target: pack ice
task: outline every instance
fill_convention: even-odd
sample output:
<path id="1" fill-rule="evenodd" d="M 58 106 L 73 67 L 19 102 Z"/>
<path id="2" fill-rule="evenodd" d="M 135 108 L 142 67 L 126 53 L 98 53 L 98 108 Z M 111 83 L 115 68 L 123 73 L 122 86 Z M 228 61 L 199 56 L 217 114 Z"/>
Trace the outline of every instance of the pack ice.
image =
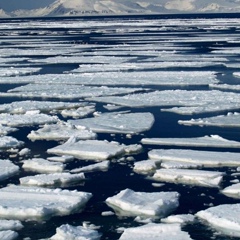
<path id="1" fill-rule="evenodd" d="M 120 215 L 131 215 L 129 216 L 144 215 L 162 217 L 166 216 L 172 212 L 177 208 L 179 204 L 178 200 L 180 195 L 176 192 L 136 192 L 130 189 L 125 189 L 120 192 L 116 195 L 106 199 L 106 203 L 116 211 Z"/>
<path id="2" fill-rule="evenodd" d="M 12 148 L 21 148 L 19 147 L 23 146 L 24 143 L 21 141 L 20 141 L 13 137 L 9 136 L 4 136 L 0 137 L 0 151 Z"/>
<path id="3" fill-rule="evenodd" d="M 237 184 L 234 184 L 224 188 L 225 189 L 222 189 L 221 193 L 222 193 L 227 196 L 230 197 L 236 198 L 239 199 L 240 197 L 240 183 L 235 183 Z"/>
<path id="4" fill-rule="evenodd" d="M 54 216 L 59 216 L 68 215 L 83 208 L 93 194 L 84 192 L 55 189 L 33 187 L 15 186 L 13 185 L 0 189 L 0 218 L 26 220 L 30 219 L 35 220 L 47 219 Z"/>
<path id="5" fill-rule="evenodd" d="M 0 160 L 0 181 L 7 179 L 17 174 L 18 173 L 19 173 L 20 168 L 18 166 L 14 164 L 9 160 Z"/>

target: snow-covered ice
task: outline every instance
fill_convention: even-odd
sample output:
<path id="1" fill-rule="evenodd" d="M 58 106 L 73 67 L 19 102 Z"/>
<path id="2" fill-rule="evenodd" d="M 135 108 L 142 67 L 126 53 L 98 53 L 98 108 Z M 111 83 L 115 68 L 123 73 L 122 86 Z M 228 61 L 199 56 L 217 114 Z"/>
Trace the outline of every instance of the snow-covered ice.
<path id="1" fill-rule="evenodd" d="M 74 160 L 74 157 L 66 155 L 61 155 L 63 156 L 58 156 L 48 157 L 47 160 L 57 162 L 61 162 L 65 163 L 70 162 Z"/>
<path id="2" fill-rule="evenodd" d="M 24 227 L 20 221 L 18 220 L 10 220 L 0 219 L 0 231 L 7 230 L 20 230 Z"/>
<path id="3" fill-rule="evenodd" d="M 212 207 L 211 207 L 205 210 L 202 210 L 196 213 L 196 216 L 205 221 L 209 224 L 215 229 L 223 233 L 224 234 L 237 237 L 240 237 L 240 217 L 239 219 L 240 211 L 240 204 L 222 204 L 224 205 L 220 205 Z"/>
<path id="4" fill-rule="evenodd" d="M 72 173 L 84 172 L 101 171 L 107 171 L 110 165 L 110 161 L 107 160 L 105 161 L 93 164 L 90 164 L 90 165 L 78 168 L 76 168 L 70 171 Z"/>
<path id="5" fill-rule="evenodd" d="M 95 112 L 95 106 L 92 105 L 88 106 L 80 107 L 76 109 L 66 109 L 61 111 L 61 115 L 64 117 L 65 117 L 82 118 L 87 116 Z"/>
<path id="6" fill-rule="evenodd" d="M 191 238 L 188 233 L 181 230 L 181 228 L 180 224 L 164 224 L 151 223 L 138 227 L 126 228 L 121 236 L 119 240 L 159 240 L 157 239 L 166 240 L 191 240 Z"/>
<path id="7" fill-rule="evenodd" d="M 225 195 L 230 197 L 237 198 L 239 199 L 240 197 L 240 183 L 236 183 L 238 184 L 234 184 L 230 186 L 224 188 L 224 190 L 223 188 L 221 192 Z"/>
<path id="8" fill-rule="evenodd" d="M 193 223 L 195 219 L 195 216 L 191 214 L 181 214 L 177 215 L 171 215 L 165 218 L 161 219 L 161 222 L 164 223 L 178 223 L 182 225 L 185 224 L 189 223 Z"/>
<path id="9" fill-rule="evenodd" d="M 4 126 L 0 124 L 0 136 L 8 135 L 9 133 L 17 131 L 17 129 L 15 128 L 10 127 L 6 126 Z"/>
<path id="10" fill-rule="evenodd" d="M 161 149 L 153 149 L 155 150 L 151 150 L 148 154 L 150 159 L 156 160 L 169 161 L 175 161 L 191 163 L 198 164 L 202 165 L 206 167 L 222 167 L 227 166 L 231 167 L 236 166 L 240 166 L 240 153 L 229 152 L 201 151 L 195 150 L 175 149 L 171 149 L 167 150 Z"/>
<path id="11" fill-rule="evenodd" d="M 0 137 L 0 151 L 5 150 L 11 148 L 19 148 L 23 146 L 25 144 L 21 141 L 20 141 L 13 137 L 9 136 L 4 136 Z"/>
<path id="12" fill-rule="evenodd" d="M 36 220 L 47 219 L 53 216 L 60 215 L 68 215 L 76 211 L 80 211 L 85 205 L 92 196 L 91 193 L 75 191 L 56 189 L 50 189 L 44 188 L 32 187 L 16 186 L 13 185 L 0 189 L 0 218 L 11 219 L 26 220 L 31 219 Z"/>
<path id="13" fill-rule="evenodd" d="M 138 173 L 146 173 L 154 171 L 158 168 L 158 164 L 159 166 L 161 162 L 161 160 L 142 160 L 144 161 L 139 161 L 134 163 L 134 167 L 133 170 Z"/>
<path id="14" fill-rule="evenodd" d="M 21 68 L 12 67 L 8 68 L 1 68 L 0 71 L 0 77 L 4 77 L 8 76 L 8 77 L 23 75 L 31 73 L 38 72 L 42 69 L 40 68 L 30 68 L 32 67 L 26 68 Z"/>
<path id="15" fill-rule="evenodd" d="M 91 118 L 88 118 L 76 120 L 69 120 L 68 122 L 76 126 L 76 127 L 80 127 L 84 126 L 90 129 L 95 132 L 106 133 L 129 133 L 134 134 L 150 130 L 154 122 L 154 118 L 153 114 L 146 112 L 147 113 L 142 112 L 144 113 L 111 113 L 103 114 L 99 116 Z"/>
<path id="16" fill-rule="evenodd" d="M 19 173 L 20 169 L 20 168 L 9 160 L 0 160 L 0 179 L 1 181 L 9 178 Z"/>
<path id="17" fill-rule="evenodd" d="M 125 189 L 120 192 L 116 195 L 106 199 L 106 203 L 114 209 L 118 214 L 123 215 L 131 215 L 135 216 L 138 215 L 146 215 L 153 216 L 162 217 L 166 216 L 172 212 L 177 208 L 179 204 L 178 200 L 180 195 L 176 192 L 136 192 L 130 189 Z"/>
<path id="18" fill-rule="evenodd" d="M 19 236 L 17 232 L 10 230 L 3 230 L 5 231 L 0 231 L 0 239 L 3 240 L 13 240 L 15 239 L 19 237 L 17 236 Z"/>
<path id="19" fill-rule="evenodd" d="M 181 169 L 157 169 L 152 178 L 155 180 L 180 184 L 186 184 L 199 186 L 208 187 L 219 187 L 220 184 L 222 180 L 224 173 L 220 172 L 212 171 L 197 170 Z"/>
<path id="20" fill-rule="evenodd" d="M 96 139 L 97 135 L 90 130 L 86 128 L 82 127 L 83 128 L 77 128 L 72 124 L 58 121 L 56 124 L 46 124 L 41 128 L 35 131 L 32 131 L 26 136 L 33 141 L 38 140 L 67 140 L 71 137 L 75 137 L 78 140 Z"/>

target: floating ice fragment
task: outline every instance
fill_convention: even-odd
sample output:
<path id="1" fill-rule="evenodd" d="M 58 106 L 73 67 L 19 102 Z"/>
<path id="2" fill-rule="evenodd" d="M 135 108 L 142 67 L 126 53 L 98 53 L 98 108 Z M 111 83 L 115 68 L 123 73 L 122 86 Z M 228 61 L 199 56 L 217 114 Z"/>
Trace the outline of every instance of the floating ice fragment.
<path id="1" fill-rule="evenodd" d="M 46 160 L 42 158 L 35 158 L 31 159 L 23 161 L 23 166 L 22 166 L 25 170 L 29 171 L 33 171 L 43 173 L 48 173 L 61 172 L 63 171 L 65 166 L 63 163 L 57 162 L 53 162 Z"/>
<path id="2" fill-rule="evenodd" d="M 77 127 L 79 126 L 83 126 L 87 127 L 93 131 L 95 132 L 106 133 L 130 133 L 135 134 L 141 132 L 143 132 L 149 130 L 152 126 L 154 122 L 154 116 L 150 113 L 107 113 L 109 114 L 104 114 L 97 117 L 92 118 L 88 118 L 77 120 L 71 120 L 67 121 L 69 122 Z"/>
<path id="3" fill-rule="evenodd" d="M 161 222 L 166 223 L 176 223 L 183 224 L 190 223 L 194 222 L 195 218 L 195 216 L 191 214 L 181 214 L 177 215 L 173 215 L 169 216 L 166 218 L 161 219 Z"/>
<path id="4" fill-rule="evenodd" d="M 65 117 L 82 118 L 87 116 L 95 111 L 95 106 L 86 106 L 84 107 L 80 107 L 76 109 L 63 110 L 61 113 L 62 116 Z"/>
<path id="5" fill-rule="evenodd" d="M 106 198 L 106 203 L 110 206 L 121 215 L 134 215 L 132 216 L 141 215 L 160 216 L 162 217 L 167 215 L 176 209 L 179 205 L 178 201 L 179 195 L 177 192 L 155 192 L 151 193 L 145 192 L 135 192 L 130 189 L 125 189 L 116 195 L 112 197 Z"/>
<path id="6" fill-rule="evenodd" d="M 18 220 L 6 220 L 2 219 L 1 221 L 0 219 L 0 231 L 7 230 L 19 230 L 23 228 L 23 227 L 22 223 Z"/>
<path id="7" fill-rule="evenodd" d="M 4 126 L 0 124 L 0 136 L 3 136 L 15 131 L 17 131 L 17 129 L 16 128 L 12 128 L 7 126 Z"/>
<path id="8" fill-rule="evenodd" d="M 0 231 L 0 239 L 3 240 L 13 240 L 15 239 L 19 236 L 17 232 L 10 230 L 6 230 L 4 231 Z"/>
<path id="9" fill-rule="evenodd" d="M 240 204 L 225 204 L 217 206 L 208 208 L 208 209 L 200 211 L 196 213 L 196 216 L 204 220 L 214 228 L 223 233 L 232 236 L 236 237 L 240 237 L 240 217 L 239 219 L 240 213 Z"/>
<path id="10" fill-rule="evenodd" d="M 139 161 L 134 163 L 134 168 L 132 169 L 136 172 L 142 173 L 146 173 L 154 171 L 158 168 L 157 165 L 161 163 L 161 160 L 142 160 L 144 161 Z"/>
<path id="11" fill-rule="evenodd" d="M 238 198 L 239 200 L 240 196 L 240 183 L 236 183 L 238 184 L 234 184 L 225 188 L 221 191 L 223 194 L 229 197 Z"/>
<path id="12" fill-rule="evenodd" d="M 20 151 L 19 151 L 18 155 L 19 153 L 19 156 L 25 156 L 30 154 L 31 150 L 28 148 L 24 148 Z"/>
<path id="13" fill-rule="evenodd" d="M 40 68 L 16 68 L 10 67 L 12 68 L 1 68 L 0 71 L 0 77 L 4 77 L 17 76 L 23 75 L 31 73 L 38 72 L 42 69 Z"/>
<path id="14" fill-rule="evenodd" d="M 60 162 L 67 163 L 65 162 L 70 162 L 74 160 L 74 157 L 65 155 L 61 156 L 57 156 L 49 157 L 46 159 L 50 161 Z"/>
<path id="15" fill-rule="evenodd" d="M 0 181 L 7 179 L 15 175 L 19 172 L 19 167 L 14 164 L 9 160 L 0 160 Z"/>
<path id="16" fill-rule="evenodd" d="M 155 180 L 180 184 L 187 184 L 206 187 L 218 187 L 222 180 L 224 173 L 220 172 L 210 171 L 199 170 L 179 169 L 157 169 L 155 173 L 152 178 Z"/>
<path id="17" fill-rule="evenodd" d="M 91 229 L 87 227 L 81 226 L 74 226 L 67 224 L 63 225 L 62 225 L 56 229 L 56 234 L 49 239 L 52 240 L 99 240 L 101 236 L 102 235 L 98 233 L 98 231 Z"/>
<path id="18" fill-rule="evenodd" d="M 165 240 L 191 240 L 191 239 L 188 233 L 181 230 L 181 226 L 178 224 L 164 224 L 148 223 L 148 224 L 138 227 L 126 228 L 121 236 L 119 240 L 160 240 L 158 239 Z"/>
<path id="19" fill-rule="evenodd" d="M 9 136 L 2 136 L 4 137 L 0 137 L 0 150 L 4 150 L 12 148 L 17 148 L 21 147 L 24 143 L 21 141 L 20 141 L 13 137 Z"/>
<path id="20" fill-rule="evenodd" d="M 30 219 L 35 220 L 47 219 L 53 216 L 61 215 L 67 215 L 72 213 L 76 211 L 79 212 L 85 205 L 91 197 L 92 195 L 91 193 L 75 191 L 64 190 L 58 189 L 52 189 L 32 187 L 16 186 L 8 186 L 10 187 L 0 188 L 0 218 L 26 220 Z"/>
<path id="21" fill-rule="evenodd" d="M 74 169 L 70 171 L 72 173 L 85 172 L 100 171 L 104 171 L 108 170 L 110 163 L 111 162 L 107 160 L 105 161 L 93 164 L 79 168 Z"/>
<path id="22" fill-rule="evenodd" d="M 161 161 L 161 167 L 167 169 L 190 169 L 199 168 L 203 167 L 203 165 L 199 163 L 197 164 L 192 163 L 185 161 L 187 162 L 181 161 L 182 162 L 178 161 Z"/>

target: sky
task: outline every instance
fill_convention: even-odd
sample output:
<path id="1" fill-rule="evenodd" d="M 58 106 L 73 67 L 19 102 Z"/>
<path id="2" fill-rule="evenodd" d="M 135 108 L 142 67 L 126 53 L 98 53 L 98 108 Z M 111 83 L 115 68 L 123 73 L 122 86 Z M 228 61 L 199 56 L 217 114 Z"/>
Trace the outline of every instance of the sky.
<path id="1" fill-rule="evenodd" d="M 53 0 L 0 0 L 0 9 L 2 9 L 5 11 L 13 11 L 19 9 L 32 9 L 37 8 L 44 7 L 49 4 L 50 4 L 55 1 Z"/>

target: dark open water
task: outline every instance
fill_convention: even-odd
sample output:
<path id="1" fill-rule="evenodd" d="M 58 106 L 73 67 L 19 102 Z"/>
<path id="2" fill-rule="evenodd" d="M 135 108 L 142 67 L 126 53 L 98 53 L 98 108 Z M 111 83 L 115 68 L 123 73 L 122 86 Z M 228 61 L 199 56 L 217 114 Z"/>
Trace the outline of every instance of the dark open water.
<path id="1" fill-rule="evenodd" d="M 0 21 L 0 32 L 3 37 L 0 43 L 0 49 L 7 46 L 20 48 L 10 35 L 15 34 L 14 40 L 21 39 L 24 44 L 33 39 L 40 41 L 43 39 L 51 45 L 60 41 L 71 46 L 71 44 L 93 44 L 101 50 L 103 45 L 113 47 L 117 46 L 141 44 L 152 44 L 157 47 L 163 44 L 163 35 L 166 42 L 173 37 L 176 41 L 176 36 L 185 37 L 193 41 L 178 42 L 177 46 L 188 47 L 194 47 L 185 54 L 208 54 L 219 46 L 229 48 L 240 48 L 240 41 L 230 43 L 225 40 L 211 41 L 211 36 L 235 36 L 240 40 L 240 21 L 239 14 L 220 14 L 218 15 L 193 15 L 114 17 L 60 18 L 30 19 L 5 19 Z M 151 180 L 146 180 L 144 176 L 132 172 L 133 162 L 125 162 L 125 164 L 111 163 L 110 169 L 106 172 L 100 172 L 86 173 L 87 180 L 83 184 L 67 188 L 90 192 L 94 195 L 82 213 L 61 217 L 55 217 L 45 222 L 23 222 L 24 229 L 19 231 L 20 239 L 26 238 L 37 239 L 50 237 L 55 233 L 55 229 L 62 224 L 82 225 L 82 221 L 87 221 L 100 227 L 99 231 L 103 234 L 102 239 L 118 239 L 121 235 L 115 230 L 120 227 L 128 227 L 140 225 L 131 217 L 101 216 L 101 212 L 111 210 L 104 202 L 106 198 L 114 195 L 127 187 L 137 191 L 153 192 L 158 191 L 177 191 L 181 194 L 180 205 L 174 214 L 193 214 L 210 206 L 229 203 L 239 203 L 240 200 L 229 198 L 219 193 L 217 189 L 171 184 L 166 183 L 162 188 L 153 188 Z M 240 141 L 240 134 L 239 129 L 204 127 L 189 127 L 178 125 L 177 120 L 189 119 L 189 116 L 180 116 L 174 113 L 160 112 L 160 107 L 153 107 L 144 109 L 129 109 L 133 112 L 144 111 L 152 112 L 155 117 L 155 123 L 151 130 L 141 135 L 137 135 L 129 139 L 122 135 L 99 134 L 99 139 L 115 140 L 125 144 L 138 143 L 142 137 L 191 137 L 216 134 L 229 139 Z M 183 227 L 195 240 L 207 240 L 214 239 L 219 240 L 240 239 L 222 235 L 217 233 L 212 229 L 198 222 Z M 38 154 L 42 157 L 47 157 L 46 150 L 59 143 L 41 141 L 31 142 L 25 137 L 33 128 L 21 128 L 21 130 L 11 135 L 25 142 L 25 147 L 32 149 L 32 155 Z M 239 84 L 239 80 L 231 74 L 240 70 L 239 69 L 220 66 L 193 68 L 183 68 L 159 69 L 159 73 L 166 70 L 178 71 L 183 70 L 190 71 L 197 70 L 204 71 L 213 70 L 220 73 L 219 77 L 223 83 Z M 41 64 L 41 74 L 53 73 L 58 74 L 77 68 L 77 64 Z M 236 18 L 239 24 L 216 28 L 209 25 L 209 20 L 218 18 L 227 20 Z M 161 148 L 157 146 L 144 146 L 144 152 L 135 156 L 136 161 L 147 159 L 147 152 L 153 148 Z M 18 183 L 18 178 L 27 175 L 23 170 L 20 175 L 9 180 L 1 183 L 2 187 L 10 183 Z M 215 169 L 229 173 L 224 178 L 222 187 L 229 185 L 231 169 Z M 67 28 L 69 23 L 85 22 L 85 27 Z M 163 26 L 151 26 L 151 20 L 164 24 L 164 19 L 168 24 L 164 30 Z M 7 103 L 20 99 L 6 98 L 0 98 L 0 103 Z M 70 168 L 89 163 L 75 161 L 68 166 Z M 202 34 L 206 40 L 201 42 L 193 40 L 198 34 Z M 2 93 L 16 85 L 0 85 Z M 229 151 L 236 151 L 240 153 L 240 149 L 211 149 L 206 150 Z M 181 23 L 184 18 L 197 23 L 186 25 Z M 29 27 L 39 22 L 47 23 L 40 28 Z M 230 62 L 236 62 L 240 59 L 236 54 L 235 57 L 229 56 Z M 154 89 L 175 89 L 178 87 L 166 88 L 154 86 L 145 86 Z M 97 103 L 97 111 L 106 111 L 100 103 Z M 198 114 L 194 118 L 210 116 L 215 114 Z M 44 58 L 47 56 L 26 56 L 32 59 Z M 201 88 L 191 87 L 182 87 L 181 89 L 195 90 Z M 107 22 L 106 26 L 99 26 L 98 22 Z M 1 157 L 6 158 L 8 153 L 2 153 Z M 13 23 L 16 27 L 5 28 Z M 132 22 L 140 24 L 131 27 Z M 121 38 L 127 33 L 128 39 Z M 26 27 L 19 29 L 23 23 Z M 91 47 L 85 51 L 92 52 Z M 15 163 L 21 165 L 16 158 Z M 29 48 L 22 45 L 22 49 Z M 207 86 L 201 89 L 208 90 Z M 151 43 L 151 37 L 155 38 Z M 149 30 L 146 23 L 149 23 Z M 91 25 L 87 25 L 90 20 Z M 159 35 L 159 40 L 155 37 Z M 27 62 L 22 62 L 19 66 Z M 205 150 L 203 147 L 198 149 Z"/>

